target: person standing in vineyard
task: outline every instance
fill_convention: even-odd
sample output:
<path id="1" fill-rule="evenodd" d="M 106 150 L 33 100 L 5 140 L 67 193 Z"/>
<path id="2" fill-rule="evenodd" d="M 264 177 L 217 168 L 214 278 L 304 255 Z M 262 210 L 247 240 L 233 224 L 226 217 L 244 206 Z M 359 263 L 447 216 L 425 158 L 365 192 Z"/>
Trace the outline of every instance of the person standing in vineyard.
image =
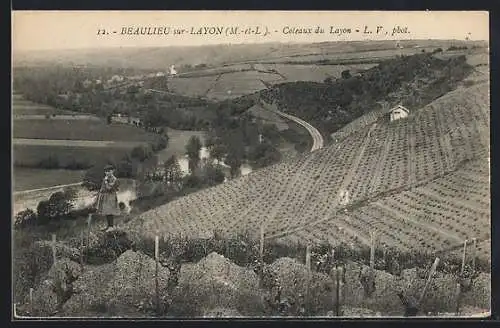
<path id="1" fill-rule="evenodd" d="M 107 223 L 107 227 L 102 231 L 110 231 L 114 229 L 114 216 L 120 214 L 120 211 L 118 202 L 117 193 L 119 185 L 119 181 L 114 174 L 114 167 L 108 164 L 104 169 L 105 175 L 97 198 L 97 202 L 96 209 L 98 214 L 106 217 Z"/>

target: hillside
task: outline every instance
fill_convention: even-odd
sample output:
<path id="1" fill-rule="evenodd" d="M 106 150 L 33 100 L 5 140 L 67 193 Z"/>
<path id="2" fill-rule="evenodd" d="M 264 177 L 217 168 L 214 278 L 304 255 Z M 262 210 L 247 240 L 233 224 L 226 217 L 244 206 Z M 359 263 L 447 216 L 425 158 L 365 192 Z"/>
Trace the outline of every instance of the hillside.
<path id="1" fill-rule="evenodd" d="M 370 231 L 379 231 L 383 245 L 431 251 L 443 250 L 459 244 L 464 237 L 488 240 L 490 231 L 489 184 L 489 89 L 483 84 L 451 92 L 420 109 L 413 111 L 409 118 L 391 123 L 380 121 L 370 127 L 351 134 L 342 141 L 319 150 L 257 171 L 219 186 L 200 191 L 144 213 L 129 223 L 128 229 L 151 237 L 158 232 L 163 236 L 181 234 L 190 237 L 209 235 L 218 230 L 227 235 L 247 231 L 257 234 L 261 225 L 265 224 L 266 238 L 303 238 L 315 242 L 326 239 L 334 243 L 347 242 L 359 245 L 366 244 Z M 347 190 L 350 201 L 342 203 L 341 194 Z"/>
<path id="2" fill-rule="evenodd" d="M 281 110 L 286 111 L 307 121 L 318 128 L 323 134 L 329 135 L 359 117 L 363 115 L 386 105 L 391 106 L 402 104 L 412 109 L 421 107 L 452 90 L 473 71 L 473 67 L 467 63 L 466 55 L 452 57 L 444 59 L 437 58 L 431 53 L 422 53 L 409 56 L 398 56 L 382 61 L 379 65 L 356 74 L 346 71 L 342 73 L 342 78 L 323 82 L 314 82 L 302 81 L 278 84 L 266 90 L 260 91 L 260 97 L 269 102 L 276 102 Z"/>

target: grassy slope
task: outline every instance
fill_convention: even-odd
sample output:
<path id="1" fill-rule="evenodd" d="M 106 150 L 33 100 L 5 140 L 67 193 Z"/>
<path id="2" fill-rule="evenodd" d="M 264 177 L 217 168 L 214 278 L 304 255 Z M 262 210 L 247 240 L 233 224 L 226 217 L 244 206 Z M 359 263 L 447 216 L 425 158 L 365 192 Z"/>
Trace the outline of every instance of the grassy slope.
<path id="1" fill-rule="evenodd" d="M 54 185 L 76 183 L 81 181 L 85 171 L 71 170 L 52 170 L 38 169 L 17 167 L 13 169 L 13 187 L 14 191 L 40 188 L 53 186 Z"/>
<path id="2" fill-rule="evenodd" d="M 165 235 L 181 232 L 190 236 L 200 235 L 221 227 L 227 235 L 250 229 L 256 233 L 261 222 L 265 222 L 268 236 L 292 233 L 306 225 L 312 225 L 307 234 L 314 237 L 321 228 L 315 229 L 312 223 L 337 219 L 337 211 L 343 209 L 336 198 L 341 189 L 349 190 L 352 203 L 360 202 L 409 189 L 416 184 L 425 184 L 454 170 L 465 159 L 481 159 L 477 152 L 483 150 L 488 143 L 488 91 L 486 85 L 479 85 L 468 89 L 452 92 L 422 109 L 409 119 L 386 126 L 380 125 L 370 132 L 377 136 L 372 138 L 366 136 L 366 129 L 352 135 L 340 143 L 290 161 L 286 161 L 216 187 L 193 194 L 145 213 L 134 221 L 128 228 L 140 231 L 147 235 L 152 234 L 158 229 Z M 415 227 L 411 225 L 403 225 L 396 239 L 387 237 L 386 244 L 400 246 L 403 239 L 414 243 L 410 246 L 425 249 L 429 246 L 435 250 L 448 247 L 447 243 L 432 238 L 422 241 L 410 239 Z M 412 210 L 418 221 L 424 212 L 433 220 L 443 215 L 432 210 L 425 197 L 419 199 L 419 206 Z M 481 227 L 489 227 L 489 207 L 478 202 L 471 212 L 480 218 Z M 352 242 L 352 234 L 362 236 L 362 231 L 346 222 L 351 234 L 346 235 L 340 231 L 331 230 L 331 237 Z M 459 207 L 465 195 L 460 193 L 453 196 L 454 202 L 449 207 L 461 215 L 461 220 L 469 220 L 464 208 Z M 460 233 L 468 231 L 461 221 L 450 226 L 438 226 L 442 230 L 454 235 L 459 228 Z M 481 176 L 471 171 L 468 178 L 474 183 L 483 181 Z M 434 232 L 425 221 L 420 221 L 425 232 Z M 465 189 L 457 182 L 452 182 L 452 188 Z M 448 243 L 457 242 L 454 237 Z"/>

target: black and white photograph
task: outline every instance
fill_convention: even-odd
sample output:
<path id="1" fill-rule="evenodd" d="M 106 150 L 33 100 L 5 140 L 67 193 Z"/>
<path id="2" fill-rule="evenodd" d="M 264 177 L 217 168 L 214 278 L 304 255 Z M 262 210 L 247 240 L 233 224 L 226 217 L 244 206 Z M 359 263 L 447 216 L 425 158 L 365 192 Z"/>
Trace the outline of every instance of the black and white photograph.
<path id="1" fill-rule="evenodd" d="M 267 318 L 488 318 L 491 312 L 490 84 L 489 13 L 482 11 L 126 11 L 12 11 L 12 320 L 99 319 L 165 320 L 170 319 Z"/>

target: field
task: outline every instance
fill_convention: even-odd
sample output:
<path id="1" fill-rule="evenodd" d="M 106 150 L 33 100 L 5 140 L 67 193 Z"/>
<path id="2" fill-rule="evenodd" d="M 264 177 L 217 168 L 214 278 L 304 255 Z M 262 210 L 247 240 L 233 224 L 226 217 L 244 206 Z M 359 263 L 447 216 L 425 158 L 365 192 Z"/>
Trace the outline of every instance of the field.
<path id="1" fill-rule="evenodd" d="M 41 188 L 53 186 L 55 181 L 59 184 L 68 184 L 80 182 L 84 174 L 84 171 L 72 170 L 60 170 L 56 169 L 52 170 L 15 167 L 13 170 L 13 190 L 18 191 Z"/>
<path id="2" fill-rule="evenodd" d="M 117 147 L 109 146 L 104 147 L 100 146 L 78 146 L 59 145 L 55 146 L 49 145 L 18 144 L 13 146 L 13 158 L 15 166 L 35 166 L 42 160 L 50 156 L 57 157 L 60 165 L 65 166 L 74 162 L 90 164 L 104 161 L 111 159 L 118 161 L 131 151 L 135 144 L 129 144 L 125 146 L 119 144 Z M 54 184 L 60 184 L 59 178 Z M 42 143 L 46 142 L 48 140 L 43 140 Z"/>
<path id="3" fill-rule="evenodd" d="M 341 77 L 341 71 L 348 70 L 353 74 L 360 71 L 369 69 L 377 64 L 366 64 L 344 65 L 315 65 L 293 64 L 267 64 L 263 65 L 269 69 L 274 69 L 284 76 L 283 82 L 309 81 L 322 82 L 329 77 L 334 79 Z"/>
<path id="4" fill-rule="evenodd" d="M 309 81 L 322 82 L 327 78 L 340 78 L 342 71 L 349 70 L 353 74 L 359 71 L 369 69 L 377 64 L 330 65 L 300 64 L 258 64 L 252 65 L 248 64 L 243 67 L 240 65 L 230 65 L 215 69 L 209 69 L 198 72 L 169 80 L 169 86 L 170 90 L 183 95 L 196 97 L 199 96 L 217 99 L 233 98 L 261 90 L 267 87 L 260 80 L 270 84 L 300 81 Z"/>
<path id="5" fill-rule="evenodd" d="M 280 80 L 280 76 L 275 74 L 256 72 L 258 71 L 249 71 L 247 72 L 240 72 L 225 74 L 220 77 L 212 86 L 208 92 L 206 97 L 217 99 L 235 98 L 247 94 L 253 93 L 266 87 L 261 81 L 269 82 L 278 81 Z"/>
<path id="6" fill-rule="evenodd" d="M 379 122 L 349 135 L 342 141 L 306 155 L 268 167 L 222 185 L 192 194 L 145 213 L 131 223 L 129 228 L 151 236 L 158 229 L 164 235 L 181 233 L 195 237 L 220 228 L 229 235 L 248 230 L 257 234 L 260 226 L 265 224 L 266 238 L 302 239 L 313 243 L 327 240 L 332 243 L 347 242 L 361 247 L 369 241 L 369 231 L 380 232 L 381 243 L 390 246 L 436 252 L 458 245 L 465 238 L 488 239 L 490 226 L 489 199 L 489 173 L 487 165 L 489 138 L 489 97 L 487 85 L 483 84 L 451 92 L 412 114 L 409 118 L 391 123 Z M 343 204 L 340 194 L 347 190 L 350 200 Z"/>
<path id="7" fill-rule="evenodd" d="M 205 133 L 197 131 L 184 131 L 168 128 L 167 133 L 169 137 L 169 141 L 166 149 L 162 150 L 158 152 L 159 160 L 163 161 L 169 158 L 170 156 L 175 155 L 178 159 L 184 157 L 185 151 L 185 147 L 189 140 L 193 136 L 198 136 L 204 146 L 205 137 Z"/>
<path id="8" fill-rule="evenodd" d="M 134 147 L 156 141 L 158 136 L 133 126 L 116 124 L 108 125 L 96 118 L 84 119 L 81 115 L 77 120 L 73 117 L 39 118 L 29 118 L 25 116 L 20 119 L 13 119 L 13 149 L 14 165 L 19 166 L 37 166 L 40 161 L 50 157 L 58 159 L 59 165 L 64 166 L 75 163 L 81 163 L 89 165 L 109 159 L 117 161 L 130 152 Z M 54 184 L 61 184 L 69 179 L 73 180 L 73 174 L 61 174 L 60 180 L 55 177 Z M 36 179 L 29 188 L 36 188 L 37 184 Z"/>
<path id="9" fill-rule="evenodd" d="M 255 105 L 250 108 L 247 111 L 255 117 L 260 119 L 265 124 L 274 124 L 279 131 L 287 130 L 289 127 L 288 123 L 282 118 L 278 115 L 277 114 L 263 108 L 259 105 Z"/>
<path id="10" fill-rule="evenodd" d="M 200 96 L 205 96 L 211 88 L 217 79 L 217 75 L 210 76 L 206 76 L 193 78 L 176 78 L 170 79 L 168 86 L 173 91 L 182 95 L 195 97 Z"/>
<path id="11" fill-rule="evenodd" d="M 63 114 L 71 115 L 74 114 L 79 114 L 71 111 L 61 110 L 56 108 L 41 104 L 34 103 L 30 101 L 23 98 L 22 95 L 14 94 L 12 97 L 12 112 L 14 116 L 35 115 L 40 115 L 44 117 L 48 114 L 49 115 L 58 114 L 56 115 Z"/>
<path id="12" fill-rule="evenodd" d="M 101 121 L 89 120 L 55 119 L 57 120 L 47 119 L 26 119 L 22 120 L 15 120 L 13 124 L 13 138 L 34 139 L 69 140 L 114 141 L 135 141 L 152 142 L 158 137 L 154 134 L 148 133 L 143 130 L 133 126 L 117 124 L 109 125 Z"/>

